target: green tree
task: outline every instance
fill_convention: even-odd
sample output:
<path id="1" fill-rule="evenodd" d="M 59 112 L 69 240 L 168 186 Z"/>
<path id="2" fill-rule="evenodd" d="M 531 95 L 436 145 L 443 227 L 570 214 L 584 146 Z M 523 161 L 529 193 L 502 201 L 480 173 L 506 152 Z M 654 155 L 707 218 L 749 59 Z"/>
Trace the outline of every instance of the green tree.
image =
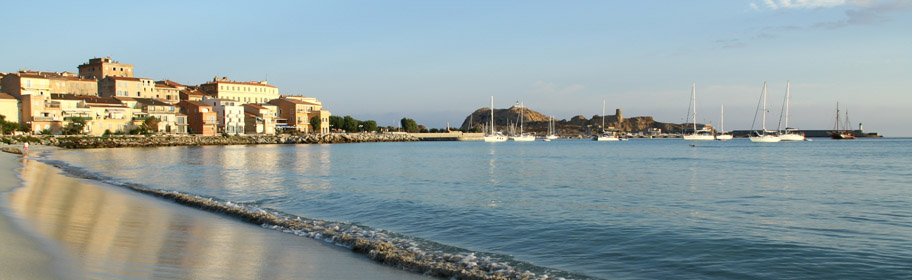
<path id="1" fill-rule="evenodd" d="M 317 133 L 318 132 L 322 132 L 321 129 L 322 121 L 320 117 L 321 116 L 315 116 L 310 119 L 310 123 L 313 129 L 313 132 Z"/>
<path id="2" fill-rule="evenodd" d="M 362 121 L 363 129 L 364 131 L 368 131 L 373 132 L 378 130 L 377 122 L 373 120 L 368 120 L 363 122 Z"/>
<path id="3" fill-rule="evenodd" d="M 406 131 L 407 132 L 414 133 L 419 131 L 419 129 L 417 123 L 412 119 L 408 118 L 404 118 L 400 121 L 402 129 Z"/>
<path id="4" fill-rule="evenodd" d="M 158 128 L 160 121 L 158 118 L 150 116 L 144 120 L 141 126 L 140 126 L 142 134 L 146 134 L 158 132 Z"/>
<path id="5" fill-rule="evenodd" d="M 339 116 L 330 116 L 329 119 L 329 123 L 331 127 L 331 129 L 339 130 L 343 129 L 344 123 L 344 118 L 343 118 Z"/>
<path id="6" fill-rule="evenodd" d="M 6 117 L 2 115 L 0 115 L 0 134 L 11 134 L 16 130 L 19 128 L 19 124 L 15 122 L 5 121 Z"/>
<path id="7" fill-rule="evenodd" d="M 87 121 L 85 118 L 75 117 L 70 119 L 70 121 L 63 130 L 63 134 L 68 135 L 75 135 L 82 134 L 84 130 Z"/>
<path id="8" fill-rule="evenodd" d="M 360 122 L 356 119 L 350 116 L 345 116 L 344 119 L 343 129 L 347 131 L 348 132 L 359 132 L 358 126 Z"/>
<path id="9" fill-rule="evenodd" d="M 23 124 L 19 124 L 19 126 L 18 130 L 22 132 L 28 133 L 31 132 L 31 127 L 29 125 L 22 123 Z"/>

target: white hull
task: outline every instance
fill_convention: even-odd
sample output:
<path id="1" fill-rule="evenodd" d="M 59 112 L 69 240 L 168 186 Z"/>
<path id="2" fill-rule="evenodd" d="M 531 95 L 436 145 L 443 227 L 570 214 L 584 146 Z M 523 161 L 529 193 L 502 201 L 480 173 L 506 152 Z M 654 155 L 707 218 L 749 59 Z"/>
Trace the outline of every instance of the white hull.
<path id="1" fill-rule="evenodd" d="M 592 139 L 595 141 L 618 141 L 620 140 L 618 136 L 608 135 L 605 135 L 601 136 L 597 136 Z"/>
<path id="2" fill-rule="evenodd" d="M 725 141 L 733 139 L 733 136 L 729 134 L 720 134 L 715 136 L 716 140 Z"/>
<path id="3" fill-rule="evenodd" d="M 774 135 L 763 135 L 759 136 L 750 136 L 749 138 L 751 142 L 760 143 L 769 143 L 780 142 L 781 140 L 780 138 Z"/>
<path id="4" fill-rule="evenodd" d="M 546 140 L 552 140 L 560 138 L 556 135 L 548 135 L 546 136 L 545 137 Z"/>
<path id="5" fill-rule="evenodd" d="M 507 141 L 507 137 L 502 135 L 494 135 L 492 136 L 484 136 L 484 142 L 505 142 Z"/>
<path id="6" fill-rule="evenodd" d="M 713 135 L 706 135 L 693 134 L 689 135 L 683 135 L 683 139 L 687 141 L 711 141 L 715 139 Z"/>
<path id="7" fill-rule="evenodd" d="M 517 136 L 511 137 L 512 140 L 518 142 L 528 142 L 535 141 L 535 137 L 531 135 L 520 135 L 522 136 Z"/>
<path id="8" fill-rule="evenodd" d="M 805 140 L 805 136 L 800 134 L 790 133 L 786 133 L 778 136 L 778 139 L 779 137 L 781 141 L 803 141 Z"/>

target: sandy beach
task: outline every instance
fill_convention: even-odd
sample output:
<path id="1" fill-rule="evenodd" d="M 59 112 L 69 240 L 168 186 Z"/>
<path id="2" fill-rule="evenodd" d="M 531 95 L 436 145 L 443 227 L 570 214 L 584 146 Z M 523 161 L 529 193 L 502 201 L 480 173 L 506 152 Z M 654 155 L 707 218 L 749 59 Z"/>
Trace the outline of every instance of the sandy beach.
<path id="1" fill-rule="evenodd" d="M 89 278 L 120 279 L 124 278 L 165 279 L 431 279 L 424 276 L 377 264 L 347 249 L 306 238 L 262 228 L 219 215 L 177 205 L 172 202 L 113 186 L 63 175 L 60 170 L 30 158 L 7 153 L 0 153 L 0 173 L 4 179 L 0 188 L 3 196 L 0 223 L 0 279 L 80 279 Z M 33 151 L 52 148 L 31 146 Z M 21 180 L 16 170 L 21 168 Z"/>
<path id="2" fill-rule="evenodd" d="M 4 248 L 0 252 L 0 278 L 5 279 L 56 279 L 61 278 L 48 268 L 52 266 L 53 262 L 52 255 L 45 251 L 37 241 L 16 225 L 8 216 L 9 212 L 7 196 L 12 189 L 21 186 L 21 181 L 18 176 L 17 171 L 21 166 L 19 162 L 21 156 L 8 153 L 0 152 L 0 179 L 0 192 L 4 197 L 0 202 L 0 248 Z"/>

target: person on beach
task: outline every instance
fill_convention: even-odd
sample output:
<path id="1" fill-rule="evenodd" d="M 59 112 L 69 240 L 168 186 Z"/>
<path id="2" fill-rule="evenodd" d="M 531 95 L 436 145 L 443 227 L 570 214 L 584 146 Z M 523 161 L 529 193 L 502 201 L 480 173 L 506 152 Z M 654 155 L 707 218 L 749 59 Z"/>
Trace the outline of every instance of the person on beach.
<path id="1" fill-rule="evenodd" d="M 24 145 L 24 153 L 27 154 L 28 154 L 29 143 L 27 142 L 25 142 Z"/>

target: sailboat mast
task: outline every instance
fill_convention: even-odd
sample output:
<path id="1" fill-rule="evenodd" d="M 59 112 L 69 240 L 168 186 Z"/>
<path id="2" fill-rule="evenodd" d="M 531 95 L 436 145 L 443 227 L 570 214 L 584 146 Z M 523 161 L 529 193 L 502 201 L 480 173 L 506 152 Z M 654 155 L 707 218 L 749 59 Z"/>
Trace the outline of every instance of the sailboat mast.
<path id="1" fill-rule="evenodd" d="M 767 87 L 766 82 L 764 82 L 763 93 L 763 113 L 762 128 L 765 135 L 766 132 L 766 111 L 767 91 Z"/>
<path id="2" fill-rule="evenodd" d="M 695 135 L 697 130 L 696 121 L 696 107 L 695 88 L 695 83 L 693 83 L 692 88 L 692 93 L 693 113 L 693 119 L 692 124 L 693 122 L 693 129 Z"/>
<path id="3" fill-rule="evenodd" d="M 495 134 L 494 129 L 494 99 L 492 95 L 491 98 L 491 135 L 493 135 Z"/>
<path id="4" fill-rule="evenodd" d="M 839 108 L 838 102 L 837 101 L 836 112 L 836 116 L 834 126 L 834 131 L 835 129 L 838 133 L 839 129 L 840 120 L 839 113 L 840 113 Z"/>
<path id="5" fill-rule="evenodd" d="M 785 112 L 785 129 L 788 129 L 789 127 L 788 123 L 789 117 L 789 112 L 790 92 L 790 81 L 787 81 L 786 103 Z"/>
<path id="6" fill-rule="evenodd" d="M 603 99 L 602 122 L 602 130 L 605 131 L 605 99 Z"/>
<path id="7" fill-rule="evenodd" d="M 523 128 L 524 116 L 524 105 L 521 101 L 520 106 L 521 113 L 520 116 L 521 116 L 520 123 L 520 136 L 523 132 Z"/>
<path id="8" fill-rule="evenodd" d="M 724 105 L 725 104 L 721 105 L 721 131 L 724 132 Z"/>

